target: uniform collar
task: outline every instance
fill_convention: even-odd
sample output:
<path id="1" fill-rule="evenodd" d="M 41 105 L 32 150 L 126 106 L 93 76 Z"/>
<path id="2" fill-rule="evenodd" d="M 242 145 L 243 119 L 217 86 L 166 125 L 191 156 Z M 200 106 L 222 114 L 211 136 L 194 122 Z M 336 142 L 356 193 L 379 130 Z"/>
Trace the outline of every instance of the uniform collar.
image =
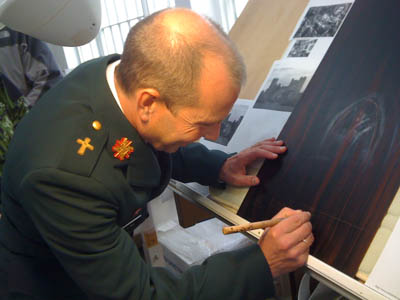
<path id="1" fill-rule="evenodd" d="M 134 151 L 129 158 L 122 161 L 115 158 L 115 167 L 123 168 L 127 167 L 127 178 L 131 185 L 143 187 L 155 187 L 160 184 L 161 170 L 157 156 L 158 155 L 165 159 L 169 159 L 169 155 L 165 153 L 157 152 L 150 144 L 146 143 L 127 119 L 115 101 L 106 79 L 106 69 L 109 64 L 121 58 L 120 55 L 112 55 L 97 59 L 90 67 L 93 68 L 90 72 L 95 75 L 91 84 L 92 95 L 91 100 L 91 105 L 95 114 L 99 116 L 102 120 L 98 120 L 108 129 L 109 137 L 106 146 L 108 152 L 113 156 L 112 148 L 116 141 L 124 137 L 131 141 Z"/>
<path id="2" fill-rule="evenodd" d="M 119 66 L 120 60 L 117 60 L 108 65 L 106 71 L 106 79 L 108 83 L 110 89 L 114 98 L 118 105 L 121 110 L 122 111 L 123 111 L 118 95 L 116 90 L 114 78 L 115 74 L 115 69 L 118 64 Z"/>

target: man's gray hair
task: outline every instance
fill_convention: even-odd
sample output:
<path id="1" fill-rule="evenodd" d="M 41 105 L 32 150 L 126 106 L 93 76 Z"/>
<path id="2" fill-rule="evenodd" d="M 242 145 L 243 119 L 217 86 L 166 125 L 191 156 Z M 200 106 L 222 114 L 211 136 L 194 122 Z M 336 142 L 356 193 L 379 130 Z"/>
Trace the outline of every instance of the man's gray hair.
<path id="1" fill-rule="evenodd" d="M 186 36 L 170 28 L 159 20 L 167 9 L 153 14 L 137 23 L 130 31 L 127 37 L 120 63 L 117 68 L 116 73 L 117 80 L 123 91 L 129 95 L 139 88 L 154 88 L 160 93 L 160 97 L 172 112 L 178 107 L 187 106 L 195 106 L 199 98 L 199 90 L 198 85 L 203 65 L 204 57 L 208 55 L 212 55 L 222 60 L 227 67 L 232 81 L 237 87 L 242 86 L 246 78 L 245 66 L 241 56 L 233 43 L 222 29 L 214 21 L 208 20 L 215 32 L 212 36 L 206 35 Z"/>

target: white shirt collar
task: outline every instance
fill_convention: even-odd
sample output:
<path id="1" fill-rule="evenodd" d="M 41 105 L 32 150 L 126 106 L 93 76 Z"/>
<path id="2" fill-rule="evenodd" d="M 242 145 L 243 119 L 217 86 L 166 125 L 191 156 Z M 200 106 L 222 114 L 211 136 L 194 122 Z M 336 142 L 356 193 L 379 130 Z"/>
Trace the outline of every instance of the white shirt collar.
<path id="1" fill-rule="evenodd" d="M 116 66 L 120 63 L 120 60 L 118 60 L 108 65 L 106 71 L 106 78 L 110 89 L 114 97 L 114 98 L 121 110 L 123 113 L 123 111 L 115 86 L 114 78 L 115 70 Z"/>

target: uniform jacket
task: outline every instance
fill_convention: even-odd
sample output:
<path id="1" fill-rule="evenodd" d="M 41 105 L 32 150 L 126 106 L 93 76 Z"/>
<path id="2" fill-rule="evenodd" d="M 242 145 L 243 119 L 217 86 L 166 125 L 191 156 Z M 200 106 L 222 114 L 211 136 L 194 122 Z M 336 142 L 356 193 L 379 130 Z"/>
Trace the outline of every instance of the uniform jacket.
<path id="1" fill-rule="evenodd" d="M 219 170 L 228 155 L 219 151 L 210 151 L 200 144 L 193 144 L 180 149 L 173 155 L 156 151 L 150 145 L 145 143 L 124 116 L 114 99 L 106 81 L 106 66 L 120 57 L 115 55 L 93 60 L 78 67 L 54 88 L 47 92 L 20 123 L 13 138 L 7 155 L 2 184 L 3 214 L 0 224 L 0 291 L 18 291 L 44 299 L 264 299 L 273 293 L 272 278 L 265 258 L 257 245 L 240 250 L 212 256 L 202 265 L 190 269 L 179 278 L 164 269 L 151 267 L 143 261 L 131 237 L 122 227 L 139 214 L 144 214 L 146 203 L 163 191 L 171 177 L 183 181 L 197 181 L 203 184 L 217 183 Z M 134 149 L 129 158 L 121 161 L 113 156 L 112 146 L 124 136 L 131 141 Z M 77 153 L 82 145 L 78 141 L 90 138 L 91 149 L 87 148 L 82 156 Z M 102 125 L 98 131 L 93 126 L 95 120 Z"/>

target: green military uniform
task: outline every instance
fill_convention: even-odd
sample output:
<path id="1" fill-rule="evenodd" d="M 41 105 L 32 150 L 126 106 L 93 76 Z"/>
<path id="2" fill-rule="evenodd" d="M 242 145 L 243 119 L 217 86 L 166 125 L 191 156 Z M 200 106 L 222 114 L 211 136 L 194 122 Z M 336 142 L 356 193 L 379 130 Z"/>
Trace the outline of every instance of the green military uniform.
<path id="1" fill-rule="evenodd" d="M 85 63 L 72 72 L 60 83 L 46 94 L 21 122 L 10 145 L 3 176 L 3 217 L 0 224 L 0 294 L 11 291 L 36 296 L 31 299 L 238 299 L 264 299 L 274 292 L 270 271 L 260 248 L 256 245 L 241 250 L 210 257 L 203 265 L 192 268 L 180 277 L 176 277 L 164 269 L 151 267 L 144 262 L 130 236 L 122 227 L 140 215 L 144 215 L 146 203 L 161 193 L 166 186 L 171 176 L 182 181 L 197 181 L 204 184 L 217 183 L 219 170 L 227 156 L 220 151 L 210 151 L 200 144 L 189 145 L 172 155 L 154 150 L 150 145 L 145 143 L 124 116 L 113 97 L 106 80 L 106 66 L 120 57 L 115 55 Z M 126 149 L 134 148 L 129 157 L 117 159 L 123 137 L 132 142 Z"/>

